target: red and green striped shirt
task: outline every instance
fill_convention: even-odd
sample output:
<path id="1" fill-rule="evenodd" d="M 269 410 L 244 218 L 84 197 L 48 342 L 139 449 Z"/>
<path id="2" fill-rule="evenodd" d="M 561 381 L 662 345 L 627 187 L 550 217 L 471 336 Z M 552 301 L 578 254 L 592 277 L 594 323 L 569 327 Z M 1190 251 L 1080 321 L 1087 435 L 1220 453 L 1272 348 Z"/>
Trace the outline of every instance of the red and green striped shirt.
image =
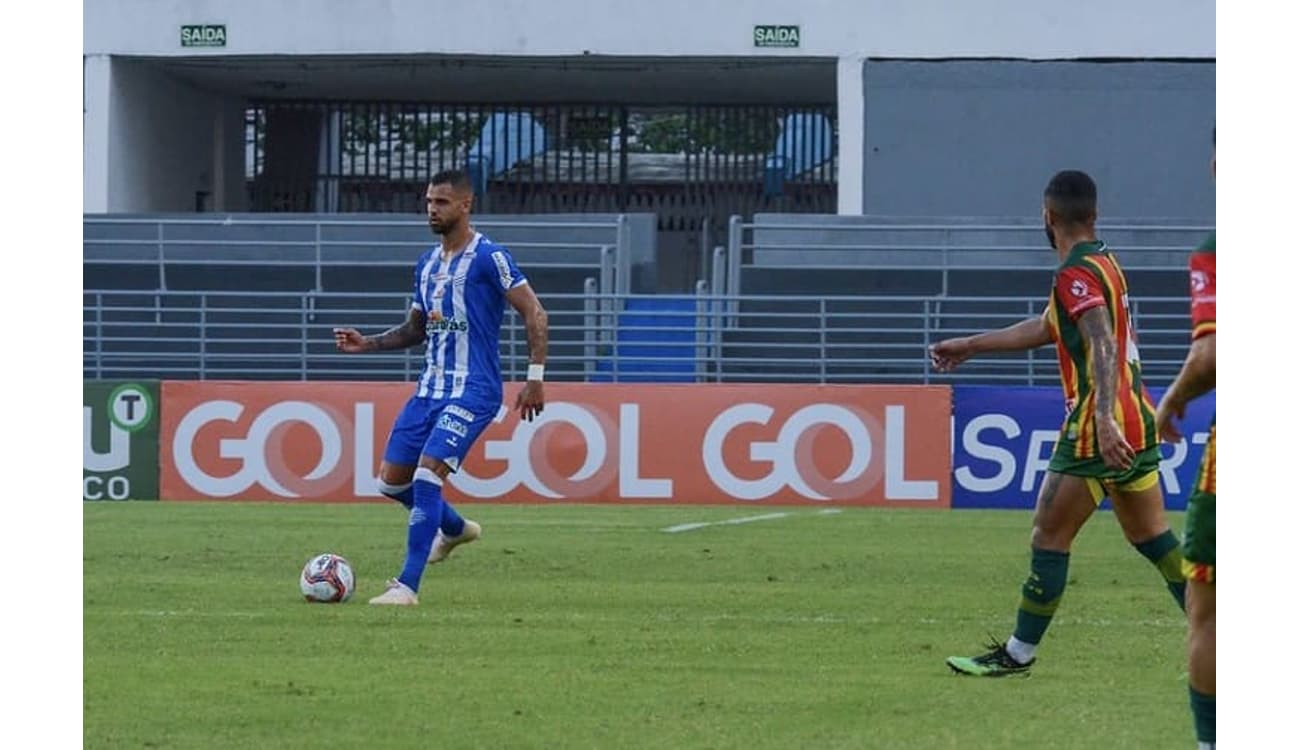
<path id="1" fill-rule="evenodd" d="M 1215 235 L 1213 231 L 1197 250 L 1192 253 L 1189 262 L 1190 277 L 1191 311 L 1193 329 L 1192 340 L 1216 333 L 1216 290 Z M 1216 417 L 1211 424 L 1210 434 L 1196 484 L 1196 491 L 1214 495 L 1216 484 Z"/>
<path id="2" fill-rule="evenodd" d="M 1215 332 L 1216 306 L 1215 235 L 1212 233 L 1190 257 L 1189 263 L 1190 277 L 1191 307 L 1193 327 L 1193 339 Z"/>
<path id="3" fill-rule="evenodd" d="M 1114 415 L 1131 447 L 1137 452 L 1158 445 L 1154 416 L 1155 409 L 1141 379 L 1141 367 L 1135 328 L 1130 317 L 1127 282 L 1117 260 L 1102 241 L 1078 243 L 1056 271 L 1047 312 L 1047 318 L 1057 349 L 1067 414 L 1059 441 L 1076 459 L 1100 458 L 1095 429 L 1096 394 L 1092 380 L 1092 353 L 1077 323 L 1082 314 L 1094 308 L 1104 307 L 1117 340 L 1118 366 Z"/>

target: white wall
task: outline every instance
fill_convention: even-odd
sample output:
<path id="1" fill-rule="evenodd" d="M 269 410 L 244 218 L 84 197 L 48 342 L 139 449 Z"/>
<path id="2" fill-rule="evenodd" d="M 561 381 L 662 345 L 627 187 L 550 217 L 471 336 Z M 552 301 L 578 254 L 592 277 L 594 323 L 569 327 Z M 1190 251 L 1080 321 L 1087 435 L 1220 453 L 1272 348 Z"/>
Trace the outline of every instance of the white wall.
<path id="1" fill-rule="evenodd" d="M 703 0 L 478 0 L 467 2 L 423 0 L 84 0 L 84 53 L 148 55 L 237 54 L 372 54 L 447 53 L 506 55 L 757 55 L 905 57 L 998 56 L 1036 58 L 1131 56 L 1144 57 L 1215 57 L 1215 3 L 1211 0 L 982 0 Z M 800 24 L 802 43 L 798 50 L 755 49 L 752 37 L 754 24 Z M 180 48 L 181 24 L 226 24 L 229 40 L 225 49 L 200 50 Z"/>
<path id="2" fill-rule="evenodd" d="M 100 55 L 83 57 L 83 213 L 100 213 L 108 211 L 109 180 L 109 117 L 111 85 L 111 62 L 109 56 Z"/>
<path id="3" fill-rule="evenodd" d="M 83 194 L 85 212 L 193 212 L 198 191 L 211 193 L 211 210 L 242 210 L 243 140 L 241 102 L 202 91 L 152 69 L 147 62 L 93 56 L 86 59 L 85 97 L 86 103 L 85 172 Z"/>

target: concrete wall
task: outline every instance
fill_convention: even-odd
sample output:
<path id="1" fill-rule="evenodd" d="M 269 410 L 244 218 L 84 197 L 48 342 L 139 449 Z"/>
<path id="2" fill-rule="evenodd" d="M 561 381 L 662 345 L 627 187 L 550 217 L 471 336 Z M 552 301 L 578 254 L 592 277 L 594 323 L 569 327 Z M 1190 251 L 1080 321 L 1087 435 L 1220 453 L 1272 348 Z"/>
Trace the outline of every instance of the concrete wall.
<path id="1" fill-rule="evenodd" d="M 86 163 L 83 191 L 85 212 L 195 211 L 197 192 L 207 193 L 204 210 L 240 210 L 244 204 L 243 171 L 244 152 L 243 103 L 237 99 L 217 96 L 181 82 L 151 68 L 149 62 L 90 55 L 85 59 L 84 106 L 85 138 L 82 146 Z"/>
<path id="2" fill-rule="evenodd" d="M 866 148 L 863 177 L 865 213 L 880 215 L 937 216 L 1033 216 L 1039 211 L 1043 189 L 1053 172 L 1074 167 L 1088 172 L 1099 184 L 1099 213 L 1104 217 L 1172 217 L 1214 219 L 1214 186 L 1209 171 L 1211 131 L 1215 121 L 1215 64 L 1211 62 L 1070 62 L 970 61 L 920 62 L 866 61 L 864 86 Z"/>
<path id="3" fill-rule="evenodd" d="M 86 53 L 177 55 L 196 53 L 180 48 L 179 27 L 185 24 L 226 24 L 229 39 L 226 48 L 199 54 L 380 54 L 447 53 L 506 55 L 750 55 L 917 57 L 1213 57 L 1215 48 L 1214 0 L 1096 0 L 1084 6 L 1065 0 L 984 0 L 966 3 L 949 0 L 757 0 L 660 0 L 650 3 L 621 0 L 480 0 L 473 2 L 318 0 L 131 0 L 85 0 L 83 18 Z M 752 32 L 755 24 L 800 24 L 800 48 L 790 50 L 755 49 Z"/>

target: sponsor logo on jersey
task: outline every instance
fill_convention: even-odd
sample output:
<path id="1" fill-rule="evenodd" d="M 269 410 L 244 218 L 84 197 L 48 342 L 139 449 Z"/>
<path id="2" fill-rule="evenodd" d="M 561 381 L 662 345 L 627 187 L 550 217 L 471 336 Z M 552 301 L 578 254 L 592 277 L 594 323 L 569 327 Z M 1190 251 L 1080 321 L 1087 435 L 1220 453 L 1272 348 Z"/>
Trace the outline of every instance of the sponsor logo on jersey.
<path id="1" fill-rule="evenodd" d="M 448 414 L 459 418 L 467 422 L 472 422 L 477 419 L 476 415 L 463 407 L 454 404 L 446 407 L 444 414 Z"/>
<path id="2" fill-rule="evenodd" d="M 1082 281 L 1077 279 L 1071 282 L 1070 290 L 1073 295 L 1081 298 L 1086 296 L 1088 292 L 1086 284 Z"/>
<path id="3" fill-rule="evenodd" d="M 497 268 L 499 275 L 501 284 L 503 289 L 510 289 L 513 283 L 513 276 L 504 255 L 501 251 L 492 252 L 491 256 Z"/>
<path id="4" fill-rule="evenodd" d="M 466 332 L 469 328 L 468 320 L 449 318 L 440 318 L 435 319 L 431 318 L 426 322 L 426 334 L 431 337 L 438 333 L 445 332 Z"/>
<path id="5" fill-rule="evenodd" d="M 438 429 L 442 429 L 452 433 L 461 437 L 467 437 L 468 428 L 467 425 L 454 417 L 450 414 L 445 412 L 439 418 L 437 424 Z"/>

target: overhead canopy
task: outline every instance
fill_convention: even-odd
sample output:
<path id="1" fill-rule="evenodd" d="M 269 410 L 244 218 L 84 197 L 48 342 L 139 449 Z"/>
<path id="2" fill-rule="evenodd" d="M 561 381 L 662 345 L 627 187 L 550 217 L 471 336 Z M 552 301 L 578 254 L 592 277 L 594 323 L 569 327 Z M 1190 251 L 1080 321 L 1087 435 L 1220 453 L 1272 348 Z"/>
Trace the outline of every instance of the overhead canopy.
<path id="1" fill-rule="evenodd" d="M 788 104 L 835 102 L 836 95 L 836 62 L 834 58 L 612 57 L 608 56 L 538 57 L 411 55 L 339 56 L 213 56 L 146 58 L 151 67 L 210 91 L 247 98 L 428 101 L 437 102 L 581 102 L 659 104 L 707 103 Z"/>

